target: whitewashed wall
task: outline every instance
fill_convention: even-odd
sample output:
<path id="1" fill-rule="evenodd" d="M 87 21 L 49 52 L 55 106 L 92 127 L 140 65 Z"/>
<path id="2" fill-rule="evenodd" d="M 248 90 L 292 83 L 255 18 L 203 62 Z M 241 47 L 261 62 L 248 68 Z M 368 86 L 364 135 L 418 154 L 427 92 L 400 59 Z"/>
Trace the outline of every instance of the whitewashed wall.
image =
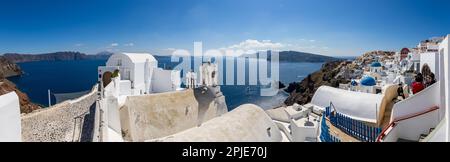
<path id="1" fill-rule="evenodd" d="M 439 67 L 439 57 L 438 53 L 431 52 L 429 53 L 422 53 L 420 56 L 420 71 L 421 71 L 423 66 L 426 64 L 430 67 L 431 73 L 432 71 L 435 75 L 435 77 L 438 81 L 439 79 L 439 71 L 438 73 Z"/>
<path id="2" fill-rule="evenodd" d="M 449 68 L 450 53 L 449 48 L 450 50 L 450 42 L 449 44 L 450 35 L 446 35 L 448 36 L 441 42 L 439 52 L 443 58 L 441 62 L 444 64 L 443 73 L 442 77 L 441 78 L 445 83 L 443 87 L 440 88 L 444 91 L 445 91 L 445 97 L 441 98 L 445 101 L 445 110 L 446 126 L 447 126 L 446 133 L 446 141 L 449 142 L 450 140 L 450 119 L 449 121 L 450 115 L 450 110 L 449 112 L 450 106 L 450 66 Z"/>
<path id="3" fill-rule="evenodd" d="M 383 142 L 397 142 L 399 138 L 409 140 L 415 141 L 419 141 L 420 135 L 423 134 L 429 134 L 430 128 L 434 128 L 438 125 L 439 121 L 439 114 L 437 110 L 412 118 L 398 122 L 395 127 L 392 128 L 385 137 L 384 136 Z"/>
<path id="4" fill-rule="evenodd" d="M 128 80 L 120 80 L 120 87 L 119 89 L 120 95 L 131 95 L 132 93 L 131 86 L 131 82 Z"/>
<path id="5" fill-rule="evenodd" d="M 0 96 L 0 142 L 20 142 L 21 140 L 21 129 L 20 108 L 19 99 L 16 93 L 15 92 L 11 92 Z"/>
<path id="6" fill-rule="evenodd" d="M 383 95 L 359 92 L 349 91 L 331 87 L 327 86 L 321 86 L 316 92 L 313 97 L 311 103 L 318 106 L 324 108 L 330 105 L 330 102 L 332 102 L 338 112 L 348 115 L 355 119 L 374 123 L 376 122 L 377 112 L 379 112 L 379 108 L 383 99 Z"/>
<path id="7" fill-rule="evenodd" d="M 152 87 L 152 92 L 157 93 L 173 91 L 180 87 L 181 81 L 180 77 L 180 73 L 179 71 L 169 70 L 164 70 L 160 68 L 158 68 L 153 70 Z"/>

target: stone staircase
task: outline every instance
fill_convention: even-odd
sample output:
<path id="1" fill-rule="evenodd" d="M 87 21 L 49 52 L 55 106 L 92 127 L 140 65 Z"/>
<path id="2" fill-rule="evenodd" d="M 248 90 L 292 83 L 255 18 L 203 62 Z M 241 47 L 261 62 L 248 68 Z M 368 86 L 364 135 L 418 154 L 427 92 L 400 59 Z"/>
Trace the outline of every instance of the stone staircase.
<path id="1" fill-rule="evenodd" d="M 426 134 L 421 134 L 418 141 L 421 142 L 433 131 L 436 129 L 434 128 L 430 128 L 428 133 Z"/>
<path id="2" fill-rule="evenodd" d="M 418 140 L 414 141 L 416 140 L 411 140 L 400 138 L 396 141 L 399 142 L 423 142 L 424 139 L 430 134 L 432 134 L 430 133 L 436 129 L 434 128 L 430 128 L 428 132 L 429 133 L 423 134 L 421 134 Z"/>

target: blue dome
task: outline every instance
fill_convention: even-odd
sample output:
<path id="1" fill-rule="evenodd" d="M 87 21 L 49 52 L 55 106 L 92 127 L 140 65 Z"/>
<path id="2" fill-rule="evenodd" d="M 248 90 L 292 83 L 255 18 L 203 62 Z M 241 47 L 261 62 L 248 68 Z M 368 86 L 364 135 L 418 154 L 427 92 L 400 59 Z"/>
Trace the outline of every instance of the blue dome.
<path id="1" fill-rule="evenodd" d="M 378 62 L 373 62 L 371 65 L 371 67 L 381 67 L 381 64 Z"/>
<path id="2" fill-rule="evenodd" d="M 352 80 L 351 83 L 352 86 L 357 86 L 359 84 L 354 80 Z"/>
<path id="3" fill-rule="evenodd" d="M 376 82 L 374 78 L 369 76 L 364 76 L 361 80 L 361 82 L 360 80 L 361 85 L 366 86 L 372 86 L 376 85 Z"/>

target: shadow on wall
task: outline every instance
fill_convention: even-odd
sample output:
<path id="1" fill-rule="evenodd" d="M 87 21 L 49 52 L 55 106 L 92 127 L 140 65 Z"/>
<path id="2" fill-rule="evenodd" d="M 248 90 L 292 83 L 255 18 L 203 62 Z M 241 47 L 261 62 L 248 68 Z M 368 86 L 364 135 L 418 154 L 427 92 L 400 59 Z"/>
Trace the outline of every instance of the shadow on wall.
<path id="1" fill-rule="evenodd" d="M 120 108 L 120 120 L 124 139 L 130 141 L 141 141 L 164 137 L 170 135 L 183 131 L 190 128 L 198 126 L 203 122 L 207 121 L 221 114 L 222 110 L 227 108 L 225 103 L 224 105 L 224 99 L 220 92 L 213 90 L 215 88 L 208 88 L 208 90 L 202 92 L 201 88 L 194 90 L 190 89 L 182 91 L 178 91 L 162 93 L 137 96 L 128 96 L 123 107 Z M 217 94 L 222 97 L 217 98 Z"/>
<path id="2" fill-rule="evenodd" d="M 215 105 L 210 105 L 216 103 L 213 103 L 216 97 L 216 93 L 215 89 L 206 87 L 201 87 L 199 88 L 194 89 L 194 96 L 196 100 L 198 103 L 198 120 L 197 122 L 199 127 L 203 122 L 205 117 L 208 110 L 210 110 L 209 107 Z M 208 115 L 211 116 L 211 114 Z"/>
<path id="3" fill-rule="evenodd" d="M 232 111 L 221 116 L 210 120 L 204 123 L 199 127 L 195 127 L 179 133 L 162 138 L 147 141 L 154 142 L 158 141 L 163 142 L 282 142 L 282 136 L 278 127 L 266 113 L 258 106 L 251 104 L 246 104 L 240 106 Z"/>

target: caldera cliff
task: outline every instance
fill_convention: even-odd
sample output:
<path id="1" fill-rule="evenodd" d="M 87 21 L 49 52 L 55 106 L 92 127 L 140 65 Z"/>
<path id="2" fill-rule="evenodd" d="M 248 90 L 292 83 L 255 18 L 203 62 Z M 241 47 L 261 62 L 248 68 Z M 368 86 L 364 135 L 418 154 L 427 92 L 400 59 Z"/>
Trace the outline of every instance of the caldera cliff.
<path id="1" fill-rule="evenodd" d="M 293 105 L 295 102 L 301 105 L 306 104 L 310 102 L 316 90 L 321 86 L 325 85 L 334 87 L 338 87 L 340 83 L 346 83 L 350 82 L 347 74 L 352 72 L 351 71 L 353 65 L 352 62 L 346 61 L 331 61 L 333 62 L 328 62 L 322 65 L 321 69 L 309 75 L 304 79 L 300 82 L 290 83 L 288 87 L 284 90 L 289 93 L 290 93 L 289 97 L 285 101 L 285 105 Z"/>
<path id="2" fill-rule="evenodd" d="M 0 95 L 2 95 L 10 92 L 15 91 L 19 98 L 20 106 L 20 112 L 23 113 L 29 113 L 40 108 L 39 106 L 31 102 L 28 96 L 17 88 L 15 84 L 6 79 L 6 77 L 16 76 L 22 74 L 22 71 L 18 65 L 8 60 L 1 56 L 0 57 Z"/>

